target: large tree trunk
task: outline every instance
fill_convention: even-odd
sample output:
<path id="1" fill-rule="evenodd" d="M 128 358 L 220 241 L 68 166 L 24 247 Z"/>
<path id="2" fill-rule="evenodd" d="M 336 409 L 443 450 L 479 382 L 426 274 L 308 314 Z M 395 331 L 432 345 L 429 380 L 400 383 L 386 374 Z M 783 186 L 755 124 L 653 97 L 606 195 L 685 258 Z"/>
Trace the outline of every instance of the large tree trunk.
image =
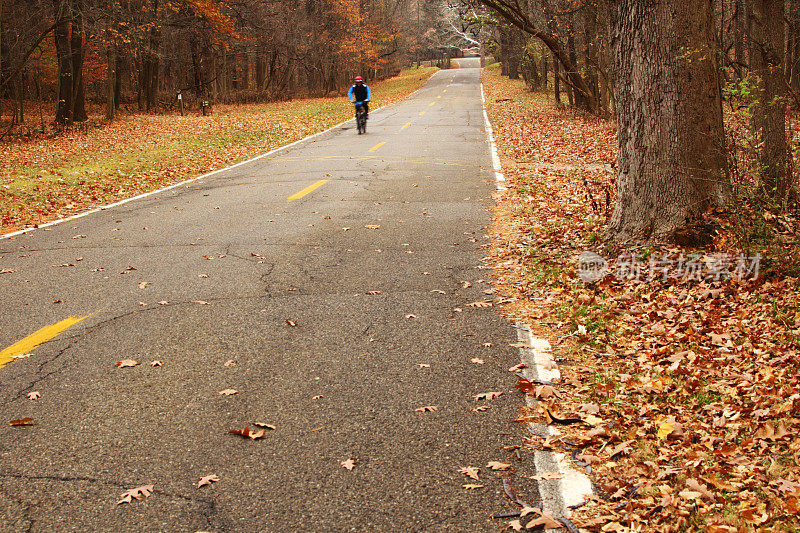
<path id="1" fill-rule="evenodd" d="M 720 89 L 718 83 L 712 0 L 655 0 L 645 4 L 636 0 L 618 0 L 609 5 L 610 37 L 615 77 L 614 86 L 619 140 L 617 202 L 609 227 L 611 235 L 618 240 L 646 239 L 671 240 L 676 230 L 700 218 L 708 206 L 724 204 L 730 198 L 730 182 L 727 174 Z"/>
<path id="2" fill-rule="evenodd" d="M 56 123 L 63 125 L 70 125 L 73 121 L 73 67 L 71 59 L 70 29 L 71 9 L 71 0 L 54 0 L 57 24 L 54 29 L 54 40 L 57 58 L 58 78 L 58 99 L 56 111 Z"/>
<path id="3" fill-rule="evenodd" d="M 753 24 L 752 45 L 754 64 L 753 73 L 761 77 L 762 85 L 759 97 L 759 103 L 754 112 L 754 126 L 760 131 L 763 144 L 761 155 L 761 170 L 763 187 L 772 198 L 782 199 L 787 191 L 786 176 L 787 147 L 786 134 L 786 111 L 784 67 L 784 2 L 773 0 L 753 0 L 752 5 Z"/>

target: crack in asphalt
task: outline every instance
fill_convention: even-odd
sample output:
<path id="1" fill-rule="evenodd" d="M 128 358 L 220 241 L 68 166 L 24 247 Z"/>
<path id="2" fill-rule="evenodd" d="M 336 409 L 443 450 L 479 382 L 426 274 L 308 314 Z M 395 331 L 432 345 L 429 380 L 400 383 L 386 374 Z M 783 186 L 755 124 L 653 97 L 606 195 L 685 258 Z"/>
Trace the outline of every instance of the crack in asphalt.
<path id="1" fill-rule="evenodd" d="M 38 376 L 25 387 L 20 390 L 14 398 L 10 399 L 7 403 L 14 402 L 23 398 L 28 390 L 32 390 L 37 385 L 55 373 L 60 372 L 61 368 L 52 370 L 43 375 L 42 373 L 45 366 L 57 360 L 69 350 L 73 346 L 71 342 L 67 346 L 60 350 L 52 357 L 41 362 L 34 374 Z"/>
<path id="2" fill-rule="evenodd" d="M 84 482 L 109 485 L 126 490 L 136 483 L 128 483 L 87 476 L 49 474 L 38 474 L 8 473 L 0 472 L 0 478 L 8 478 L 37 481 L 76 482 Z M 222 530 L 228 530 L 234 523 L 226 516 L 221 515 L 215 500 L 188 496 L 183 494 L 166 491 L 162 489 L 154 488 L 153 494 L 160 494 L 175 499 L 198 504 L 198 509 L 201 515 L 205 520 L 207 526 L 214 527 L 214 517 L 219 516 L 221 520 L 226 523 Z M 31 524 L 29 532 L 32 528 L 33 519 L 29 517 Z M 20 503 L 29 508 L 28 504 Z"/>
<path id="3" fill-rule="evenodd" d="M 32 253 L 75 250 L 105 250 L 138 249 L 179 248 L 196 248 L 199 250 L 210 248 L 217 249 L 223 248 L 221 243 L 205 243 L 199 244 L 194 244 L 121 245 L 115 246 L 106 245 L 98 246 L 30 249 L 25 249 L 9 251 L 4 251 L 0 250 L 0 256 L 21 253 Z M 255 242 L 251 243 L 236 243 L 232 245 L 237 247 L 254 246 L 280 247 L 295 248 L 306 248 L 314 250 L 319 249 L 341 250 L 341 246 L 336 246 L 324 243 L 308 243 L 296 242 L 292 243 L 270 242 Z M 384 251 L 403 251 L 408 248 L 388 248 L 383 248 Z M 372 248 L 351 248 L 357 251 L 365 251 L 372 250 Z M 342 218 L 343 221 L 356 220 L 356 218 Z M 432 250 L 437 247 L 428 248 L 424 247 L 419 250 Z M 421 213 L 414 213 L 410 216 L 419 216 Z M 364 221 L 369 221 L 365 217 Z"/>

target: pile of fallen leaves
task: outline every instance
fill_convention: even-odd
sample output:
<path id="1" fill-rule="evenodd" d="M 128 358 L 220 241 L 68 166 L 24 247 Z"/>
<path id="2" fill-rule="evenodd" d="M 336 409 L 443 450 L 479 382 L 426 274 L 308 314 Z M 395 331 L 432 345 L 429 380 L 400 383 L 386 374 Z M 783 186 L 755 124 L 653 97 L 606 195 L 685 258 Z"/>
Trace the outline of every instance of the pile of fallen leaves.
<path id="1" fill-rule="evenodd" d="M 210 116 L 202 116 L 195 112 L 185 115 L 140 115 L 124 116 L 107 125 L 94 116 L 90 122 L 94 125 L 52 136 L 0 143 L 3 154 L 0 164 L 0 233 L 60 217 L 149 191 L 255 156 L 327 128 L 352 117 L 352 106 L 344 96 L 262 104 L 217 105 Z M 438 69 L 430 68 L 404 70 L 400 75 L 373 85 L 374 107 L 392 104 L 405 98 L 422 85 Z"/>
<path id="2" fill-rule="evenodd" d="M 550 340 L 562 377 L 554 391 L 521 383 L 519 388 L 539 400 L 522 419 L 552 425 L 560 430 L 559 437 L 530 437 L 529 447 L 567 452 L 578 468 L 585 469 L 594 483 L 595 494 L 572 514 L 577 526 L 598 531 L 790 531 L 800 520 L 800 381 L 797 370 L 800 341 L 800 301 L 797 278 L 776 276 L 699 278 L 621 272 L 613 260 L 624 252 L 647 266 L 657 259 L 673 262 L 697 252 L 700 261 L 710 262 L 717 253 L 736 254 L 724 232 L 709 250 L 693 250 L 652 246 L 621 250 L 603 242 L 602 235 L 614 201 L 612 167 L 617 145 L 612 122 L 554 106 L 544 95 L 527 92 L 523 84 L 501 78 L 495 69 L 486 69 L 484 82 L 508 189 L 497 194 L 489 260 L 495 269 L 498 292 L 509 300 L 504 309 L 510 318 L 530 324 L 536 335 Z M 579 255 L 589 249 L 612 261 L 609 272 L 595 283 L 581 281 L 577 269 Z"/>

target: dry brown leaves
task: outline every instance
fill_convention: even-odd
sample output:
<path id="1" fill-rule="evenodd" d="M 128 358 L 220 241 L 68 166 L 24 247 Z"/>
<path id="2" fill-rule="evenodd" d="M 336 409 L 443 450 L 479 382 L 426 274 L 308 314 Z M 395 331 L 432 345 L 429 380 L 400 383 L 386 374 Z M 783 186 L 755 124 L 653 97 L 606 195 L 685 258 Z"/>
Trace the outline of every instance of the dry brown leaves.
<path id="1" fill-rule="evenodd" d="M 488 71 L 484 79 L 488 102 L 510 97 L 515 104 L 489 105 L 509 190 L 496 194 L 490 261 L 497 277 L 496 291 L 508 300 L 502 310 L 512 319 L 530 323 L 536 335 L 552 341 L 556 357 L 570 363 L 559 367 L 563 377 L 553 390 L 520 384 L 525 394 L 537 395 L 538 405 L 524 421 L 579 421 L 559 426 L 562 438 L 532 439 L 531 446 L 571 452 L 577 444 L 579 461 L 592 466 L 591 476 L 600 493 L 574 514 L 575 524 L 590 531 L 781 531 L 800 521 L 800 381 L 797 367 L 800 333 L 800 302 L 797 278 L 737 282 L 607 278 L 596 285 L 586 285 L 576 276 L 577 255 L 592 248 L 606 257 L 617 256 L 596 246 L 607 216 L 605 190 L 613 206 L 612 171 L 606 166 L 615 159 L 614 123 L 552 106 L 515 83 Z M 666 249 L 652 252 L 678 254 L 684 250 Z"/>

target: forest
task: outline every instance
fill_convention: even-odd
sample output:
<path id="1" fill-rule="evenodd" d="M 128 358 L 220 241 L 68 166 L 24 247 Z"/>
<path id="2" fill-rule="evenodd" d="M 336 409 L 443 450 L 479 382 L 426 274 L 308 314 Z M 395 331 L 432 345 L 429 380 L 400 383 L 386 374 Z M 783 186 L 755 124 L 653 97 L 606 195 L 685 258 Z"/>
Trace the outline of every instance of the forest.
<path id="1" fill-rule="evenodd" d="M 0 135 L 22 134 L 84 123 L 91 105 L 112 120 L 116 113 L 182 112 L 218 103 L 262 102 L 341 94 L 356 73 L 378 80 L 398 73 L 403 67 L 431 59 L 446 67 L 448 58 L 473 50 L 501 61 L 504 76 L 524 79 L 533 90 L 552 90 L 557 101 L 595 115 L 615 118 L 620 139 L 616 208 L 608 230 L 618 240 L 657 238 L 699 244 L 709 239 L 700 222 L 705 212 L 730 202 L 742 190 L 759 192 L 760 197 L 783 207 L 796 200 L 791 114 L 800 102 L 800 1 L 700 0 L 662 2 L 575 0 L 309 0 L 302 2 L 243 0 L 56 0 L 52 1 L 4 0 L 0 1 Z"/>
<path id="2" fill-rule="evenodd" d="M 356 73 L 379 79 L 397 73 L 404 61 L 441 58 L 441 52 L 424 34 L 436 12 L 433 6 L 401 0 L 305 0 L 301 2 L 245 0 L 56 0 L 1 0 L 0 7 L 0 96 L 4 105 L 0 111 L 13 125 L 38 120 L 41 102 L 58 125 L 69 125 L 87 120 L 87 103 L 102 105 L 108 119 L 121 109 L 147 112 L 196 105 L 201 101 L 228 102 L 255 102 L 324 95 L 346 88 Z"/>

